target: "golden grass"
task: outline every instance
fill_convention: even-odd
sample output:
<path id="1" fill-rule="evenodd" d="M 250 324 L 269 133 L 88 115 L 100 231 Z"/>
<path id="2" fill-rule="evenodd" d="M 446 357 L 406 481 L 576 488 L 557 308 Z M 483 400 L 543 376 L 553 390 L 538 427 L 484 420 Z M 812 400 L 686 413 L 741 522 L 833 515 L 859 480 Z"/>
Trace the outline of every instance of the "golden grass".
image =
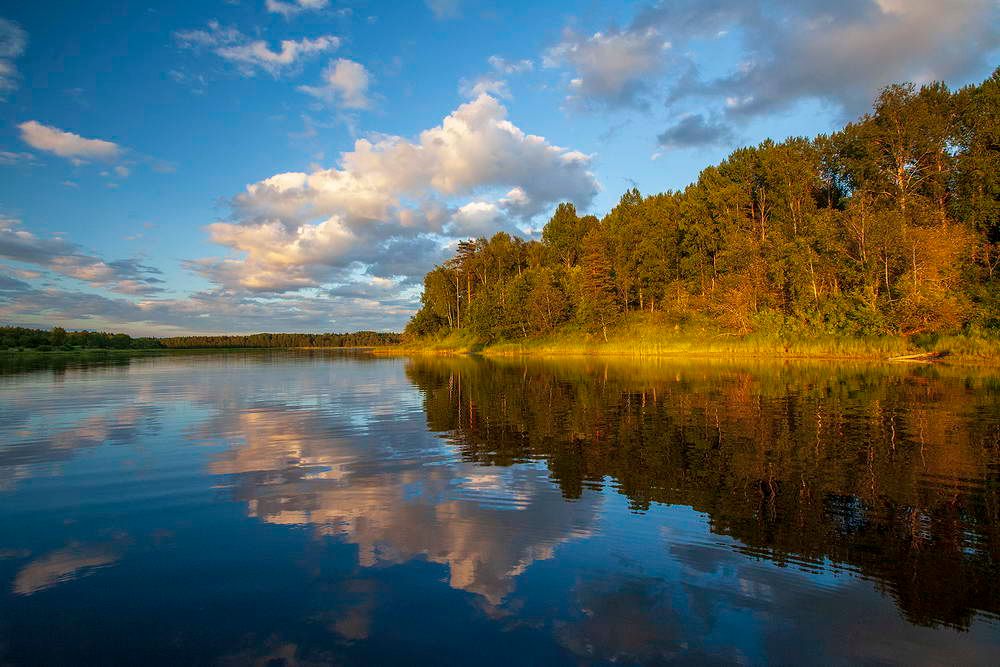
<path id="1" fill-rule="evenodd" d="M 625 319 L 619 326 L 609 332 L 609 339 L 606 343 L 601 336 L 572 327 L 566 327 L 544 336 L 481 345 L 469 332 L 454 332 L 442 338 L 411 343 L 377 350 L 376 354 L 459 354 L 478 353 L 488 356 L 699 357 L 797 359 L 887 360 L 899 356 L 933 351 L 949 362 L 982 365 L 1000 365 L 1000 339 L 958 334 L 935 337 L 932 343 L 918 343 L 904 337 L 894 336 L 861 337 L 826 334 L 804 335 L 753 333 L 741 335 L 723 332 L 704 326 L 687 328 L 634 316 Z"/>

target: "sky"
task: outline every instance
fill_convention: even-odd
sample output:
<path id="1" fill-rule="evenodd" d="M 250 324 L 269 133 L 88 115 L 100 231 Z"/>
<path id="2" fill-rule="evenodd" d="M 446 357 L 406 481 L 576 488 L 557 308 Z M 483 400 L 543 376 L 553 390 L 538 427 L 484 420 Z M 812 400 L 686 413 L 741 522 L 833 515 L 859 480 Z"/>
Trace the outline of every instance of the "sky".
<path id="1" fill-rule="evenodd" d="M 372 0 L 200 0 L 189 2 L 39 2 L 0 5 L 0 324 L 122 331 L 133 335 L 400 330 L 418 306 L 423 273 L 448 257 L 459 239 L 505 232 L 535 239 L 557 203 L 571 200 L 580 211 L 602 216 L 633 185 L 645 194 L 683 188 L 738 146 L 833 131 L 871 108 L 872 100 L 886 83 L 944 81 L 952 87 L 980 82 L 1000 63 L 1000 3 L 995 0 L 686 0 L 651 2 L 433 0 L 383 3 Z"/>

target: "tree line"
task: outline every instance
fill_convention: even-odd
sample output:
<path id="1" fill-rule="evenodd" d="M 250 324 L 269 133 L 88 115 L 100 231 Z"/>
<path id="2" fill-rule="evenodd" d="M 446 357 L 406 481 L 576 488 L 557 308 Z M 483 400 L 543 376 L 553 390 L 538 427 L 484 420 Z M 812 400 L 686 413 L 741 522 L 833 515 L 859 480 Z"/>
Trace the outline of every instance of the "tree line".
<path id="1" fill-rule="evenodd" d="M 0 327 L 0 350 L 31 349 L 40 351 L 86 349 L 114 349 L 118 350 L 139 349 L 155 349 L 163 347 L 158 339 L 149 337 L 133 337 L 123 333 L 115 333 L 91 331 L 68 331 L 61 327 L 45 330 L 20 327 Z"/>
<path id="2" fill-rule="evenodd" d="M 84 331 L 67 331 L 60 327 L 47 330 L 18 327 L 0 327 L 0 350 L 13 350 L 26 349 L 42 351 L 59 350 L 69 351 L 77 349 L 114 349 L 118 350 L 139 349 L 222 348 L 285 348 L 308 347 L 374 347 L 400 343 L 400 335 L 396 333 L 365 331 L 346 333 L 305 334 L 293 333 L 265 333 L 241 336 L 188 336 L 159 338 L 151 337 L 133 337 L 123 333 Z"/>
<path id="3" fill-rule="evenodd" d="M 390 332 L 361 331 L 350 333 L 333 333 L 313 334 L 291 333 L 263 333 L 240 336 L 231 335 L 209 336 L 187 336 L 163 338 L 159 339 L 163 346 L 169 348 L 286 348 L 309 347 L 323 348 L 338 347 L 374 347 L 398 344 L 400 340 L 400 334 Z"/>
<path id="4" fill-rule="evenodd" d="M 408 337 L 439 336 L 455 330 L 469 331 L 485 342 L 525 338 L 574 327 L 606 340 L 609 328 L 631 312 L 677 324 L 709 320 L 734 334 L 756 331 L 817 332 L 844 335 L 915 335 L 959 331 L 981 334 L 1000 333 L 1000 68 L 983 83 L 951 91 L 943 83 L 890 85 L 878 96 L 871 112 L 835 133 L 737 149 L 683 190 L 644 196 L 633 187 L 604 218 L 579 214 L 571 203 L 559 204 L 537 242 L 503 234 L 459 242 L 454 257 L 425 275 L 422 306 L 405 328 Z"/>

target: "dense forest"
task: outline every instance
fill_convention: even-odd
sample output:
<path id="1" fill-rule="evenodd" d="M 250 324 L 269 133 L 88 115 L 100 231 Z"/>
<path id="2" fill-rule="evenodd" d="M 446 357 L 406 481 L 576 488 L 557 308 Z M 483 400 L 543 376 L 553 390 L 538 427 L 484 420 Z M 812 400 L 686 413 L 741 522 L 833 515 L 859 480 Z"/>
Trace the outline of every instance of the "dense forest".
<path id="1" fill-rule="evenodd" d="M 67 331 L 59 326 L 49 330 L 43 330 L 19 327 L 0 327 L 0 350 L 13 350 L 26 349 L 42 351 L 58 350 L 69 351 L 80 349 L 106 349 L 125 350 L 132 349 L 257 348 L 336 347 L 371 347 L 397 344 L 400 340 L 399 334 L 369 331 L 349 333 L 305 334 L 291 333 L 265 333 L 242 336 L 191 336 L 162 338 L 144 337 L 135 338 L 123 333 L 114 333 L 83 331 Z"/>
<path id="2" fill-rule="evenodd" d="M 530 338 L 557 330 L 576 331 L 595 340 L 608 339 L 608 330 L 628 316 L 675 326 L 706 325 L 737 334 L 764 331 L 793 335 L 822 333 L 843 336 L 919 336 L 945 332 L 996 337 L 1000 330 L 1000 68 L 982 84 L 951 91 L 943 84 L 889 86 L 877 97 L 872 112 L 834 134 L 740 148 L 718 165 L 706 168 L 686 189 L 645 196 L 632 188 L 605 217 L 580 216 L 571 203 L 560 204 L 544 228 L 540 242 L 504 234 L 459 242 L 454 258 L 426 274 L 421 308 L 406 327 L 407 338 L 418 339 L 465 331 L 484 342 Z"/>

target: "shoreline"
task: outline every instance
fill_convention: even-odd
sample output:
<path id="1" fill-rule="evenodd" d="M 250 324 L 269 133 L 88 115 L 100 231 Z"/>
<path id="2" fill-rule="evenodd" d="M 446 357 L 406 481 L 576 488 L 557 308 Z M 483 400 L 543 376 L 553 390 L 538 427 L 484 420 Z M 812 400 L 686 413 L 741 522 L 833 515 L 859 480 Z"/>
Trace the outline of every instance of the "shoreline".
<path id="1" fill-rule="evenodd" d="M 840 362 L 870 362 L 900 364 L 971 366 L 990 368 L 1000 367 L 1000 341 L 995 353 L 970 354 L 948 349 L 923 349 L 912 346 L 899 339 L 845 339 L 786 342 L 771 340 L 736 339 L 727 345 L 698 345 L 689 340 L 661 341 L 615 339 L 608 343 L 588 343 L 584 341 L 554 341 L 536 340 L 525 343 L 502 342 L 486 345 L 466 340 L 439 340 L 407 345 L 374 347 L 207 348 L 87 349 L 70 350 L 0 349 L 0 359 L 39 357 L 88 357 L 153 356 L 184 353 L 189 354 L 283 351 L 334 351 L 362 353 L 377 357 L 422 356 L 478 356 L 486 358 L 583 359 L 594 358 L 615 359 L 691 359 L 745 361 L 750 360 Z"/>
<path id="2" fill-rule="evenodd" d="M 800 341 L 796 342 L 749 340 L 742 339 L 728 345 L 697 345 L 689 341 L 659 342 L 640 340 L 622 340 L 593 344 L 581 341 L 564 343 L 535 341 L 526 344 L 507 342 L 485 345 L 463 341 L 428 341 L 426 345 L 416 344 L 379 348 L 371 351 L 376 356 L 480 356 L 488 358 L 559 358 L 688 359 L 845 361 L 903 364 L 976 366 L 989 368 L 1000 367 L 1000 342 L 994 343 L 996 350 L 971 353 L 945 348 L 924 349 L 911 345 L 900 339 L 878 339 L 871 341 L 860 339 L 839 339 L 832 341 Z"/>
<path id="3" fill-rule="evenodd" d="M 357 352 L 370 352 L 378 348 L 370 347 L 278 347 L 266 348 L 244 347 L 205 347 L 203 348 L 156 348 L 122 349 L 93 348 L 66 350 L 61 349 L 49 350 L 40 350 L 31 348 L 23 349 L 10 349 L 0 350 L 0 357 L 51 356 L 95 356 L 118 355 L 152 355 L 176 353 L 219 352 L 246 352 L 287 351 L 291 350 L 314 351 L 331 350 Z"/>

